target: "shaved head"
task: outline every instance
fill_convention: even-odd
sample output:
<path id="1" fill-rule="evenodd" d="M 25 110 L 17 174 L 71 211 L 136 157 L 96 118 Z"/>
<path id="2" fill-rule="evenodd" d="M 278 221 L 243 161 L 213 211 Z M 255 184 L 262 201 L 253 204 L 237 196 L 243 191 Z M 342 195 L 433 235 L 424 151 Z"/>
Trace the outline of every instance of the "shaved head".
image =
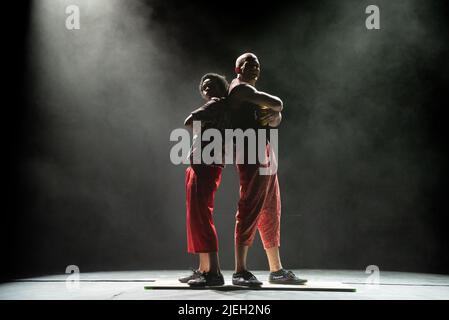
<path id="1" fill-rule="evenodd" d="M 242 80 L 242 81 L 250 83 L 253 85 L 252 81 L 256 81 L 259 77 L 260 73 L 260 64 L 258 59 L 256 55 L 252 53 L 245 53 L 241 55 L 236 59 L 235 67 L 235 71 L 237 75 L 238 79 Z"/>
<path id="2" fill-rule="evenodd" d="M 245 61 L 246 61 L 249 59 L 254 60 L 258 60 L 257 56 L 255 54 L 251 53 L 245 53 L 241 55 L 236 59 L 235 67 L 237 68 L 241 68 Z"/>

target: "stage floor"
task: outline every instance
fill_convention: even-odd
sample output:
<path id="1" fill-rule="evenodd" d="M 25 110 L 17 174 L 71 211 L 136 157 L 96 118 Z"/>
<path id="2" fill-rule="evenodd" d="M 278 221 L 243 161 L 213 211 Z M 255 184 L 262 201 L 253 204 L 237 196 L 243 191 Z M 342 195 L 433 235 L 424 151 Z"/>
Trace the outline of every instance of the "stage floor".
<path id="1" fill-rule="evenodd" d="M 237 300 L 302 300 L 319 299 L 330 300 L 373 299 L 390 300 L 428 299 L 432 300 L 443 299 L 449 299 L 449 275 L 425 274 L 397 272 L 380 272 L 379 283 L 371 283 L 372 279 L 369 275 L 361 271 L 329 270 L 293 270 L 297 275 L 307 279 L 314 284 L 327 284 L 345 287 L 355 288 L 356 292 L 314 291 L 292 291 L 288 286 L 286 290 L 194 290 L 182 288 L 145 290 L 144 287 L 153 285 L 158 282 L 167 282 L 176 283 L 177 278 L 190 273 L 185 270 L 153 271 L 134 271 L 81 273 L 78 289 L 72 282 L 65 282 L 69 275 L 56 275 L 18 280 L 0 284 L 0 300 L 6 300 L 15 299 L 19 300 L 48 299 L 64 300 L 68 299 L 99 300 L 119 299 L 132 300 Z M 255 275 L 267 285 L 268 271 L 254 271 Z M 231 283 L 232 271 L 223 271 L 227 285 Z"/>

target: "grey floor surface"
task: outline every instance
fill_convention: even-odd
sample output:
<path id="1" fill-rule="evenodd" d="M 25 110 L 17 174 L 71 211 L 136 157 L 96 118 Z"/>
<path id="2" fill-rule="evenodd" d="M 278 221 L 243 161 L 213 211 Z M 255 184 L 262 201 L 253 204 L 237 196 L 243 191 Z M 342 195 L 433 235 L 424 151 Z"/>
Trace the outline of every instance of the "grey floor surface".
<path id="1" fill-rule="evenodd" d="M 318 284 L 325 283 L 339 284 L 355 288 L 357 292 L 348 292 L 260 290 L 175 290 L 145 290 L 144 287 L 155 283 L 154 280 L 161 281 L 175 281 L 179 277 L 188 274 L 187 270 L 169 271 L 150 271 L 99 272 L 79 274 L 80 282 L 66 281 L 75 277 L 64 274 L 17 280 L 0 284 L 0 300 L 31 300 L 38 299 L 65 300 L 69 299 L 96 300 L 122 299 L 129 300 L 285 300 L 361 300 L 369 300 L 373 299 L 384 300 L 412 300 L 416 299 L 435 300 L 449 300 L 449 275 L 426 274 L 397 272 L 380 272 L 378 279 L 362 271 L 328 270 L 293 270 L 296 274 Z M 268 276 L 268 271 L 253 271 L 258 278 L 266 283 Z M 229 284 L 233 271 L 223 271 L 227 284 Z"/>

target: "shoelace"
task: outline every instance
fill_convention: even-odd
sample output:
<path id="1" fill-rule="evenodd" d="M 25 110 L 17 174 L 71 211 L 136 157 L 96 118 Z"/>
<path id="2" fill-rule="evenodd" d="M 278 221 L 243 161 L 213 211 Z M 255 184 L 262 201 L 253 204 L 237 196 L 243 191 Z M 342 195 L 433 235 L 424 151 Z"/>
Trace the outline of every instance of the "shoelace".
<path id="1" fill-rule="evenodd" d="M 253 280 L 257 279 L 250 271 L 246 271 L 242 273 L 241 272 L 242 277 L 246 280 Z"/>
<path id="2" fill-rule="evenodd" d="M 195 274 L 199 275 L 203 273 L 198 269 L 191 268 L 191 269 L 193 272 L 193 274 L 197 275 Z"/>
<path id="3" fill-rule="evenodd" d="M 294 278 L 296 277 L 294 273 L 292 271 L 288 271 L 284 269 L 281 269 L 282 273 L 278 275 L 276 274 L 273 276 L 278 277 L 282 277 L 280 276 L 285 277 Z"/>

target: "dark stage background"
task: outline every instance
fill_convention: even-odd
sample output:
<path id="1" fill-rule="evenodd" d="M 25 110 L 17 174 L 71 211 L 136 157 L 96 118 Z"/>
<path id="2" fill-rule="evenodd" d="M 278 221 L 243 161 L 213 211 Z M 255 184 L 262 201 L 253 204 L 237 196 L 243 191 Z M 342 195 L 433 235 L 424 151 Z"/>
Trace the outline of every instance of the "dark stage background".
<path id="1" fill-rule="evenodd" d="M 9 42 L 5 47 L 8 83 L 4 88 L 9 101 L 3 108 L 4 166 L 4 210 L 2 216 L 2 278 L 63 273 L 68 265 L 78 265 L 81 271 L 148 269 L 185 269 L 196 266 L 196 259 L 186 253 L 184 167 L 170 164 L 169 152 L 174 143 L 169 141 L 170 131 L 181 126 L 187 113 L 202 102 L 196 87 L 204 72 L 220 72 L 232 80 L 235 57 L 248 50 L 258 55 L 263 68 L 257 88 L 280 96 L 284 101 L 284 119 L 279 131 L 279 176 L 282 195 L 281 252 L 285 268 L 330 268 L 363 270 L 373 264 L 384 270 L 449 273 L 446 190 L 447 186 L 446 109 L 448 74 L 447 11 L 443 1 L 396 0 L 300 1 L 251 6 L 251 2 L 228 2 L 83 0 L 59 1 L 44 0 L 17 4 L 6 15 L 14 19 L 5 33 Z M 234 167 L 227 166 L 216 200 L 215 220 L 219 235 L 222 268 L 233 269 L 233 230 L 239 182 Z M 258 235 L 248 260 L 250 269 L 269 269 Z M 372 3 L 380 7 L 380 30 L 365 29 L 365 8 Z M 66 30 L 66 7 L 71 4 L 80 6 L 81 30 Z"/>

